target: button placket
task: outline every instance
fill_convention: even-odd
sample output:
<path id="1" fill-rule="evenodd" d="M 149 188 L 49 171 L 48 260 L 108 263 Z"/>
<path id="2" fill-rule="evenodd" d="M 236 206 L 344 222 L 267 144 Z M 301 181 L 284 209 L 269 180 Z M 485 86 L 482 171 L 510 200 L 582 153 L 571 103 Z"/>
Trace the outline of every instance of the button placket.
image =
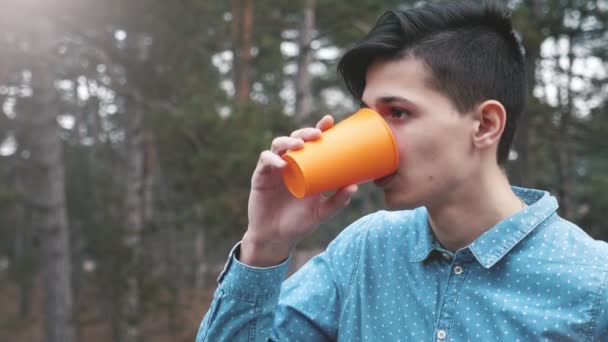
<path id="1" fill-rule="evenodd" d="M 442 252 L 442 257 L 447 261 L 451 261 L 452 259 L 452 258 L 448 253 L 444 252 Z"/>
<path id="2" fill-rule="evenodd" d="M 452 322 L 456 304 L 458 300 L 459 293 L 467 273 L 461 263 L 467 260 L 459 256 L 454 256 L 454 262 L 450 270 L 447 284 L 445 291 L 442 305 L 438 314 L 438 321 L 436 327 L 436 331 L 435 335 L 436 341 L 442 342 L 447 339 L 448 331 L 450 329 Z"/>

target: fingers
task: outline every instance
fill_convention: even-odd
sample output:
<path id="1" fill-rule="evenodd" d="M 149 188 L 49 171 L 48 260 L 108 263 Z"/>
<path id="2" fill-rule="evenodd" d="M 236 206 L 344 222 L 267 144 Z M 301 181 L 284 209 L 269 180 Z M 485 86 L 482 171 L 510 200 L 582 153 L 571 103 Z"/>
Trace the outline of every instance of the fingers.
<path id="1" fill-rule="evenodd" d="M 270 150 L 274 153 L 280 155 L 286 151 L 292 149 L 297 149 L 302 147 L 305 141 L 316 140 L 321 136 L 322 132 L 332 127 L 333 127 L 333 117 L 329 115 L 326 115 L 318 122 L 316 128 L 308 127 L 299 129 L 291 133 L 290 137 L 278 137 L 273 140 Z"/>
<path id="2" fill-rule="evenodd" d="M 340 189 L 333 195 L 331 197 L 324 199 L 319 209 L 320 220 L 325 220 L 330 217 L 334 215 L 337 211 L 345 207 L 350 203 L 351 197 L 358 189 L 358 185 L 354 184 Z"/>
<path id="3" fill-rule="evenodd" d="M 294 131 L 291 135 L 291 137 L 295 138 L 299 138 L 305 141 L 313 140 L 317 139 L 321 136 L 322 132 L 320 129 L 316 128 L 312 128 L 308 127 L 310 128 L 304 128 Z"/>
<path id="4" fill-rule="evenodd" d="M 260 172 L 264 172 L 269 171 L 274 168 L 275 169 L 281 169 L 287 165 L 287 162 L 282 159 L 281 157 L 274 153 L 269 150 L 264 150 L 260 155 L 258 163 L 258 167 L 260 170 Z"/>
<path id="5" fill-rule="evenodd" d="M 278 155 L 282 154 L 286 151 L 292 149 L 296 149 L 300 148 L 304 145 L 304 141 L 300 138 L 286 137 L 279 137 L 274 139 L 271 145 L 270 151 Z"/>
<path id="6" fill-rule="evenodd" d="M 291 133 L 289 137 L 284 136 L 275 138 L 272 142 L 270 149 L 261 153 L 258 165 L 264 170 L 275 168 L 282 168 L 287 164 L 280 156 L 288 150 L 296 150 L 303 147 L 305 141 L 315 140 L 319 138 L 324 130 L 330 129 L 333 125 L 333 117 L 326 115 L 318 122 L 316 128 L 311 128 L 311 127 L 299 129 Z"/>
<path id="7" fill-rule="evenodd" d="M 334 126 L 334 120 L 332 116 L 330 115 L 326 115 L 317 123 L 316 128 L 322 130 L 320 131 L 324 131 Z"/>

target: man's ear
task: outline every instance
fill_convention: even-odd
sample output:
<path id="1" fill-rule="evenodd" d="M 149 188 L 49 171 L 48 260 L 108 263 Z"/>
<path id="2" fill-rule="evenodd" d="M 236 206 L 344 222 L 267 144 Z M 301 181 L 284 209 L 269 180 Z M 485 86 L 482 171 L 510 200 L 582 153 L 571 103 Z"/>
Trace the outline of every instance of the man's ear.
<path id="1" fill-rule="evenodd" d="M 487 100 L 477 106 L 476 110 L 473 114 L 476 122 L 475 129 L 473 136 L 473 144 L 479 148 L 487 148 L 494 145 L 498 146 L 498 145 L 506 124 L 506 112 L 504 106 L 499 102 L 495 100 Z"/>

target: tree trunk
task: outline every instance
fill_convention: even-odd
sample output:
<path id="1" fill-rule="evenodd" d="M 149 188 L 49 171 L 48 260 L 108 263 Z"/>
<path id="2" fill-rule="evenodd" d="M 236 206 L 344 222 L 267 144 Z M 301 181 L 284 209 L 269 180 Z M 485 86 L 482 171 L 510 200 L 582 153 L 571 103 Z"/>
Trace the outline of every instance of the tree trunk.
<path id="1" fill-rule="evenodd" d="M 571 33 L 568 37 L 568 59 L 567 78 L 566 85 L 564 90 L 566 99 L 565 107 L 561 106 L 561 115 L 558 128 L 558 136 L 555 142 L 559 182 L 558 194 L 560 201 L 560 212 L 563 217 L 570 220 L 574 219 L 574 204 L 573 193 L 575 185 L 574 182 L 574 167 L 570 133 L 571 129 L 573 105 L 572 82 L 572 69 L 574 60 L 573 45 L 573 37 Z M 561 92 L 558 92 L 560 98 Z"/>
<path id="2" fill-rule="evenodd" d="M 180 261 L 178 257 L 178 235 L 174 203 L 172 200 L 175 198 L 165 180 L 162 170 L 159 168 L 158 176 L 159 192 L 161 207 L 165 209 L 159 217 L 160 224 L 163 229 L 163 236 L 165 284 L 169 292 L 169 296 L 166 314 L 167 316 L 167 328 L 171 335 L 175 338 L 179 331 L 178 322 L 180 321 L 179 317 L 180 297 L 180 284 L 179 279 L 181 275 L 180 266 Z"/>
<path id="3" fill-rule="evenodd" d="M 18 285 L 19 291 L 19 317 L 24 320 L 29 317 L 31 310 L 31 301 L 33 280 L 35 272 L 33 262 L 33 252 L 31 244 L 31 223 L 26 218 L 24 202 L 18 198 L 12 205 L 11 220 L 15 227 L 15 236 L 13 258 L 11 265 L 13 278 Z M 14 185 L 14 189 L 19 196 L 26 193 L 23 187 L 21 166 L 18 163 L 14 170 L 9 172 L 10 177 L 9 179 Z"/>
<path id="4" fill-rule="evenodd" d="M 230 28 L 230 34 L 232 46 L 232 51 L 233 55 L 232 62 L 232 81 L 235 93 L 235 101 L 237 98 L 237 89 L 240 82 L 240 39 L 241 25 L 242 9 L 240 0 L 230 0 L 230 6 L 232 18 Z"/>
<path id="5" fill-rule="evenodd" d="M 143 224 L 145 225 L 149 224 L 154 220 L 155 198 L 155 193 L 157 177 L 156 177 L 158 166 L 158 160 L 155 136 L 151 129 L 144 128 L 144 159 L 143 182 L 143 189 L 142 193 L 143 207 L 142 211 L 143 217 Z"/>
<path id="6" fill-rule="evenodd" d="M 179 311 L 180 288 L 179 283 L 179 267 L 177 239 L 177 234 L 174 217 L 171 214 L 170 221 L 172 222 L 167 222 L 166 233 L 167 233 L 166 240 L 167 274 L 167 284 L 169 292 L 169 300 L 167 313 L 168 317 L 168 328 L 171 335 L 175 337 L 178 331 Z"/>
<path id="7" fill-rule="evenodd" d="M 514 143 L 518 156 L 517 164 L 518 168 L 517 177 L 518 175 L 517 183 L 522 186 L 535 188 L 537 185 L 537 177 L 535 171 L 537 167 L 536 149 L 538 145 L 538 131 L 537 122 L 539 118 L 538 109 L 534 106 L 537 102 L 534 97 L 534 89 L 537 84 L 536 71 L 537 67 L 537 63 L 540 58 L 540 47 L 545 38 L 543 35 L 536 34 L 528 36 L 524 35 L 523 43 L 525 51 L 526 85 L 527 107 L 518 123 L 517 136 Z M 529 12 L 526 18 L 526 24 L 540 21 L 543 14 L 543 10 L 540 2 L 536 0 L 528 0 L 524 5 Z"/>
<path id="8" fill-rule="evenodd" d="M 233 43 L 233 80 L 235 91 L 235 102 L 241 104 L 249 101 L 251 89 L 251 79 L 250 81 L 253 40 L 253 30 L 254 4 L 253 0 L 231 0 L 232 18 L 232 24 L 231 24 Z"/>
<path id="9" fill-rule="evenodd" d="M 139 279 L 141 256 L 141 233 L 143 228 L 145 211 L 144 206 L 144 165 L 145 161 L 142 98 L 134 91 L 127 116 L 127 152 L 126 191 L 126 222 L 124 244 L 128 251 L 129 258 L 126 262 L 126 282 L 127 286 L 121 304 L 122 308 L 120 334 L 120 342 L 135 342 L 140 340 L 139 326 L 140 318 Z"/>
<path id="10" fill-rule="evenodd" d="M 14 273 L 17 275 L 16 279 L 19 289 L 19 317 L 22 319 L 27 319 L 31 312 L 31 301 L 34 277 L 33 256 L 29 228 L 29 222 L 26 223 L 24 217 L 24 208 L 20 201 L 17 200 L 13 208 L 14 222 L 17 228 L 15 232 L 15 238 L 14 255 L 12 267 L 16 268 Z"/>
<path id="11" fill-rule="evenodd" d="M 69 234 L 66 202 L 63 151 L 56 119 L 58 112 L 58 97 L 54 90 L 54 79 L 52 73 L 54 26 L 47 20 L 40 18 L 37 27 L 35 47 L 37 53 L 33 54 L 32 67 L 32 81 L 33 95 L 31 99 L 24 99 L 32 104 L 31 111 L 23 115 L 30 115 L 31 130 L 37 134 L 31 143 L 31 162 L 36 174 L 31 180 L 35 195 L 32 199 L 34 223 L 39 225 L 43 269 L 44 273 L 45 305 L 45 340 L 51 342 L 70 342 L 74 340 L 73 312 L 73 303 L 71 281 L 71 267 Z"/>
<path id="12" fill-rule="evenodd" d="M 536 79 L 535 75 L 536 69 L 536 64 L 539 57 L 540 50 L 540 46 L 531 46 L 526 49 L 526 60 L 525 60 L 527 72 L 527 87 L 528 109 L 522 115 L 518 124 L 518 137 L 516 146 L 518 146 L 517 150 L 518 154 L 520 185 L 526 187 L 536 187 L 535 165 L 536 166 L 535 152 L 537 145 L 536 137 L 537 133 L 536 121 L 537 115 L 534 108 L 530 108 L 529 104 L 534 103 L 533 94 L 534 87 L 536 86 Z"/>
<path id="13" fill-rule="evenodd" d="M 72 265 L 74 265 L 71 279 L 73 291 L 73 305 L 74 317 L 75 337 L 77 341 L 81 340 L 82 332 L 82 325 L 80 320 L 78 319 L 81 306 L 83 303 L 82 299 L 83 277 L 82 264 L 85 245 L 85 238 L 83 232 L 82 224 L 78 222 L 72 222 L 70 239 L 72 243 Z"/>
<path id="14" fill-rule="evenodd" d="M 19 287 L 19 317 L 22 319 L 27 319 L 30 313 L 31 304 L 30 297 L 31 299 L 32 281 L 30 274 L 25 270 L 21 269 L 17 271 L 20 276 L 16 279 Z M 19 261 L 24 260 L 26 257 L 27 242 L 26 231 L 26 226 L 20 226 L 20 228 L 16 229 L 15 244 L 13 263 L 12 267 L 21 268 L 23 265 L 19 265 Z"/>
<path id="15" fill-rule="evenodd" d="M 306 119 L 310 116 L 312 109 L 312 89 L 311 76 L 308 68 L 312 61 L 312 53 L 311 44 L 313 37 L 315 25 L 315 0 L 306 0 L 302 25 L 300 30 L 299 43 L 298 69 L 296 79 L 296 95 L 295 112 L 296 118 L 300 123 L 304 123 Z"/>
<path id="16" fill-rule="evenodd" d="M 196 271 L 195 276 L 194 286 L 197 290 L 201 290 L 205 289 L 206 285 L 206 279 L 208 268 L 208 264 L 205 258 L 205 252 L 206 248 L 205 243 L 205 233 L 203 229 L 199 227 L 195 232 L 194 244 L 195 266 Z"/>

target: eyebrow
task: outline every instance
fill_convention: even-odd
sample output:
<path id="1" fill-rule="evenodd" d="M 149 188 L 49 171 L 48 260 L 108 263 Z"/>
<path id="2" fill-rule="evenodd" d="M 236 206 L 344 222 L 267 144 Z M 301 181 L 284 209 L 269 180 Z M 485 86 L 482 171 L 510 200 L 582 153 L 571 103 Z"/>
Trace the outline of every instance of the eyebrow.
<path id="1" fill-rule="evenodd" d="M 408 99 L 404 97 L 398 96 L 383 96 L 376 99 L 376 104 L 381 103 L 381 104 L 385 104 L 395 102 L 402 102 L 406 103 L 411 106 L 416 107 L 416 105 Z M 361 99 L 360 102 L 360 107 L 363 108 L 370 108 L 370 106 Z"/>

